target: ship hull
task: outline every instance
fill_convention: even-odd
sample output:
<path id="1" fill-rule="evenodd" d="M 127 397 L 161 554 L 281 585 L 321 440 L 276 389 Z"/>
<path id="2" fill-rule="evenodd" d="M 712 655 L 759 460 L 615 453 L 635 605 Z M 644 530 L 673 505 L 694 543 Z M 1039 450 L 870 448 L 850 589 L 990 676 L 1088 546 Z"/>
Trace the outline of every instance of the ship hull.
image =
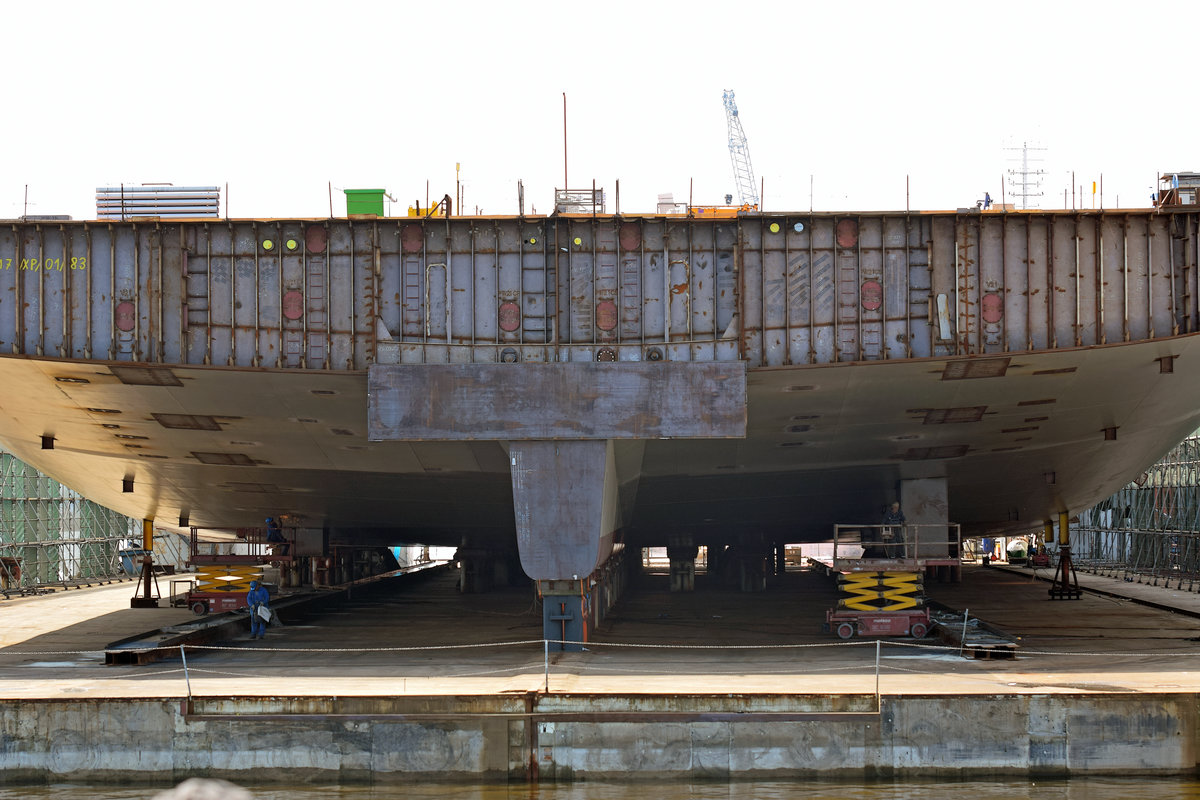
<path id="1" fill-rule="evenodd" d="M 1200 370 L 1185 368 L 1200 360 L 1200 337 L 1189 335 L 1160 341 L 1034 353 L 992 360 L 991 377 L 947 378 L 959 363 L 983 364 L 985 360 L 924 359 L 756 369 L 747 375 L 747 425 L 745 438 L 652 440 L 618 451 L 623 500 L 618 537 L 645 544 L 664 544 L 676 533 L 704 542 L 733 542 L 752 535 L 788 542 L 828 541 L 835 523 L 873 522 L 904 479 L 945 479 L 951 520 L 962 524 L 966 535 L 996 534 L 1037 528 L 1060 511 L 1084 509 L 1131 480 L 1173 444 L 1200 425 Z M 335 541 L 512 545 L 516 536 L 507 441 L 371 442 L 367 436 L 368 379 L 366 373 L 172 366 L 178 386 L 131 386 L 110 375 L 106 363 L 0 357 L 0 380 L 7 389 L 0 418 L 0 438 L 18 457 L 85 495 L 132 517 L 210 529 L 250 527 L 285 508 L 296 525 L 330 529 Z M 216 430 L 164 426 L 164 422 L 213 423 Z M 1174 371 L 1162 372 L 1163 357 L 1173 357 Z"/>
<path id="2" fill-rule="evenodd" d="M 469 217 L 448 219 L 131 221 L 41 224 L 14 222 L 0 233 L 0 443 L 37 468 L 109 507 L 159 525 L 217 530 L 260 526 L 267 516 L 286 516 L 293 526 L 327 531 L 332 541 L 510 547 L 523 535 L 517 520 L 542 507 L 559 457 L 589 476 L 597 526 L 579 547 L 603 555 L 612 543 L 824 542 L 838 523 L 873 523 L 904 487 L 932 481 L 939 508 L 923 522 L 958 522 L 967 536 L 1027 530 L 1092 504 L 1130 480 L 1197 425 L 1200 213 L 1181 211 L 976 213 L 748 214 L 726 219 L 650 216 Z M 525 438 L 509 438 L 487 408 L 450 409 L 448 438 L 399 430 L 373 438 L 372 372 L 387 368 L 396 386 L 433 368 L 474 381 L 502 369 L 508 386 L 492 405 L 516 409 L 550 383 L 571 394 L 559 365 L 649 374 L 631 400 L 632 427 L 599 403 L 614 401 L 615 381 L 547 408 L 550 420 L 521 419 Z M 724 422 L 706 431 L 704 405 L 684 405 L 670 428 L 655 427 L 671 398 L 655 395 L 655 364 L 696 382 L 683 392 L 722 398 Z M 542 482 L 514 504 L 514 458 L 537 454 Z M 606 448 L 514 444 L 574 438 L 608 439 Z M 729 364 L 738 372 L 738 391 L 727 395 L 716 377 Z M 546 531 L 560 527 L 566 515 L 534 521 Z"/>

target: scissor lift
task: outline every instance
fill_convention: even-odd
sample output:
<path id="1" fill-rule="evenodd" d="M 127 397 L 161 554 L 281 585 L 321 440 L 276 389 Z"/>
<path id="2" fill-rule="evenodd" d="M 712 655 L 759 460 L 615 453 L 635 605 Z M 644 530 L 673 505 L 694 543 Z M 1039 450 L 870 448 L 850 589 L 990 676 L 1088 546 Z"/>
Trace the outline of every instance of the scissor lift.
<path id="1" fill-rule="evenodd" d="M 246 607 L 246 595 L 253 580 L 263 581 L 271 564 L 290 563 L 294 557 L 273 552 L 276 548 L 266 542 L 264 529 L 253 528 L 237 529 L 237 535 L 246 545 L 247 553 L 207 555 L 199 553 L 197 528 L 192 528 L 190 564 L 195 568 L 194 585 L 184 596 L 183 603 L 197 615 L 227 612 Z M 295 545 L 291 538 L 286 538 L 287 544 Z"/>
<path id="2" fill-rule="evenodd" d="M 956 580 L 960 563 L 961 533 L 958 524 L 863 525 L 835 525 L 833 559 L 821 562 L 830 573 L 837 576 L 839 588 L 847 595 L 840 599 L 836 608 L 827 610 L 824 629 L 847 641 L 855 636 L 901 636 L 924 637 L 933 625 L 923 595 L 925 572 L 944 567 Z"/>

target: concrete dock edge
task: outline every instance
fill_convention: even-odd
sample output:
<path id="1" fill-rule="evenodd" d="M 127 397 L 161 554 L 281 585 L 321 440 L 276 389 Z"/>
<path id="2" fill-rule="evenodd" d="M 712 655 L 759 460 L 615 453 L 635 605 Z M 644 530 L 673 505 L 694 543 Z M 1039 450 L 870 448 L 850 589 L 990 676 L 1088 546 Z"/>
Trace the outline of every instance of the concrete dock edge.
<path id="1" fill-rule="evenodd" d="M 1147 774 L 1182 775 L 1196 772 L 1197 698 L 1196 693 L 1136 693 L 883 696 L 878 711 L 873 696 L 792 697 L 539 695 L 326 698 L 248 697 L 194 698 L 191 705 L 177 698 L 0 701 L 0 747 L 5 765 L 0 783 L 159 781 L 203 776 L 255 782 L 544 781 L 670 779 L 718 779 L 1037 776 L 1052 777 Z"/>

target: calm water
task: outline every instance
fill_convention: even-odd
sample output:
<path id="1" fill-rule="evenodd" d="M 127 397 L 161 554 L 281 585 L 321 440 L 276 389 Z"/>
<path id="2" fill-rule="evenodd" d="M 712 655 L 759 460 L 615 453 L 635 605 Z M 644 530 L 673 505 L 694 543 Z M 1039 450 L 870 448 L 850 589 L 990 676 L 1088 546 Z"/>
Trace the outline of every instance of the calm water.
<path id="1" fill-rule="evenodd" d="M 1200 782 L 1192 779 L 1078 779 L 1067 781 L 882 782 L 863 784 L 822 781 L 789 781 L 685 784 L 669 783 L 610 784 L 593 782 L 558 785 L 400 785 L 389 787 L 296 786 L 246 787 L 256 800 L 321 800 L 328 798 L 351 800 L 551 800 L 693 800 L 897 800 L 981 800 L 1027 798 L 1034 800 L 1119 800 L 1151 797 L 1155 800 L 1189 800 L 1200 797 Z M 36 799 L 73 800 L 148 800 L 167 787 L 131 788 L 62 784 L 32 787 L 0 787 L 0 800 Z"/>

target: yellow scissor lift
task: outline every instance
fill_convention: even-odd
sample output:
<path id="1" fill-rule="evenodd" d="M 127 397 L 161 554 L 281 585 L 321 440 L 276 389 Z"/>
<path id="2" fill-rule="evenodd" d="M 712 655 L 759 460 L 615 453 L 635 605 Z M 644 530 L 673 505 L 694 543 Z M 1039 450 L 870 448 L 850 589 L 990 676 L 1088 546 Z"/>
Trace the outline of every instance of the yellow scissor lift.
<path id="1" fill-rule="evenodd" d="M 845 596 L 839 599 L 837 608 L 826 610 L 825 630 L 845 640 L 859 635 L 924 637 L 932 625 L 923 594 L 923 574 L 933 566 L 958 570 L 961 535 L 958 524 L 907 524 L 903 525 L 835 525 L 833 559 L 819 562 L 837 577 L 839 587 Z"/>

